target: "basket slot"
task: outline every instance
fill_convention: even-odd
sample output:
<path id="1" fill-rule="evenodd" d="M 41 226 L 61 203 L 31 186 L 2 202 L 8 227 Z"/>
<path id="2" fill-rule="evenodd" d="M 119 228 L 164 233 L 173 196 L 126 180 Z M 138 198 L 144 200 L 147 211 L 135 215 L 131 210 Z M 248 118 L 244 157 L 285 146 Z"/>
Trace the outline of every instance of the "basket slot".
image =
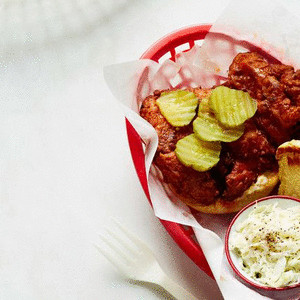
<path id="1" fill-rule="evenodd" d="M 158 62 L 161 63 L 162 63 L 166 60 L 171 59 L 171 54 L 169 51 L 167 52 L 162 56 L 159 58 Z"/>
<path id="2" fill-rule="evenodd" d="M 191 49 L 192 47 L 191 48 L 191 43 L 194 44 L 194 41 L 188 41 L 190 42 L 186 43 L 180 45 L 176 47 L 176 53 L 185 52 Z"/>
<path id="3" fill-rule="evenodd" d="M 195 40 L 194 43 L 195 44 L 199 46 L 202 46 L 203 42 L 203 40 Z"/>

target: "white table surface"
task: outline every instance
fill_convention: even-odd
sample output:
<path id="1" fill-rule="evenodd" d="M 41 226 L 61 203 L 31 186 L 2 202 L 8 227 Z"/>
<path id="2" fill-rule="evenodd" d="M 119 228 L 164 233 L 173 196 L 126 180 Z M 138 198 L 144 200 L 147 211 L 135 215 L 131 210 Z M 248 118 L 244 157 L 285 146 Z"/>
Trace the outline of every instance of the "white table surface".
<path id="1" fill-rule="evenodd" d="M 139 236 L 151 247 L 167 274 L 197 296 L 203 295 L 208 299 L 222 299 L 216 284 L 186 256 L 169 236 L 151 210 L 137 178 L 132 162 L 126 138 L 124 118 L 104 82 L 102 71 L 103 65 L 138 59 L 151 44 L 164 35 L 176 29 L 187 25 L 214 22 L 227 2 L 219 0 L 169 0 L 85 1 L 57 1 L 60 5 L 44 0 L 3 1 L 0 10 L 1 33 L 0 50 L 0 260 L 0 299 L 57 300 L 74 299 L 165 299 L 152 290 L 139 285 L 129 284 L 92 245 L 99 241 L 98 236 L 110 222 L 110 216 L 114 217 Z M 65 15 L 56 14 L 59 9 L 64 9 Z"/>

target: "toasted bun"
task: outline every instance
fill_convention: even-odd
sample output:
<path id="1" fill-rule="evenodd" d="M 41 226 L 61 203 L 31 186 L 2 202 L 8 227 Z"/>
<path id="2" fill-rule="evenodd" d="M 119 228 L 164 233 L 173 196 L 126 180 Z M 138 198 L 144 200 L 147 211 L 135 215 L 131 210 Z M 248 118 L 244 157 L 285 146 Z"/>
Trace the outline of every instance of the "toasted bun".
<path id="1" fill-rule="evenodd" d="M 208 205 L 202 205 L 188 198 L 182 196 L 176 193 L 174 188 L 169 185 L 169 187 L 175 195 L 177 197 L 186 204 L 198 211 L 205 213 L 216 214 L 220 214 L 233 213 L 238 211 L 248 204 L 258 199 L 269 195 L 275 187 L 278 182 L 278 172 L 266 172 L 257 178 L 256 182 L 251 185 L 243 194 L 243 195 L 231 201 L 226 201 L 222 199 L 218 199 L 215 203 Z"/>
<path id="2" fill-rule="evenodd" d="M 284 143 L 278 147 L 276 154 L 276 158 L 278 159 L 279 169 L 279 180 L 280 178 L 279 194 L 284 195 L 300 198 L 300 140 L 291 140 L 291 141 Z"/>

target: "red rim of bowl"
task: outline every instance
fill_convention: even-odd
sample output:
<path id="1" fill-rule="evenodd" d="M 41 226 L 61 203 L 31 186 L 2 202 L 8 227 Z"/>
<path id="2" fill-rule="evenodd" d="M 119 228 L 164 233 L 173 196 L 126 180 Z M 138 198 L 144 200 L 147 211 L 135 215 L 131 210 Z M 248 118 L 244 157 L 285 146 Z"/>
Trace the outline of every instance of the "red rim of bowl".
<path id="1" fill-rule="evenodd" d="M 272 287 L 258 284 L 253 279 L 253 281 L 249 279 L 243 275 L 232 261 L 228 243 L 230 233 L 232 228 L 234 224 L 241 214 L 249 208 L 258 203 L 259 202 L 264 202 L 262 201 L 278 198 L 292 200 L 300 203 L 300 199 L 294 198 L 294 197 L 279 195 L 275 195 L 273 196 L 268 196 L 252 202 L 246 206 L 241 210 L 239 212 L 233 219 L 230 224 L 226 232 L 225 239 L 225 253 L 228 261 L 230 265 L 236 274 L 247 283 L 253 287 L 269 291 L 282 291 L 300 287 L 300 283 L 295 284 L 293 285 L 282 287 Z"/>

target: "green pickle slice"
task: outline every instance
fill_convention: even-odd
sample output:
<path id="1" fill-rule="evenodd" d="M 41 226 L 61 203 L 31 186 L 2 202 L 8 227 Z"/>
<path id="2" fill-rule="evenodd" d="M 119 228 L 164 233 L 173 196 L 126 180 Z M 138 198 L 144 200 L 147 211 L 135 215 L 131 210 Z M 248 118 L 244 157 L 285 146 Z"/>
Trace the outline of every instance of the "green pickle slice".
<path id="1" fill-rule="evenodd" d="M 193 125 L 193 130 L 197 137 L 205 141 L 214 141 L 231 142 L 236 140 L 240 138 L 244 131 L 244 126 L 243 124 L 236 127 L 231 128 L 227 128 L 222 125 L 212 114 L 205 113 L 203 114 L 198 114 L 198 117 L 194 120 Z"/>
<path id="2" fill-rule="evenodd" d="M 171 125 L 177 127 L 188 125 L 196 115 L 196 110 L 199 101 L 195 94 L 189 91 L 183 90 L 178 90 L 176 91 L 172 91 L 164 92 L 157 100 L 157 104 L 162 114 Z"/>
<path id="3" fill-rule="evenodd" d="M 221 150 L 221 142 L 211 142 L 203 141 L 197 138 L 195 134 L 190 134 L 177 142 L 176 146 L 175 153 L 180 162 L 186 166 L 191 167 L 197 171 L 203 172 L 208 170 L 215 166 L 218 163 Z"/>
<path id="4" fill-rule="evenodd" d="M 257 109 L 257 105 L 256 100 L 252 99 L 248 93 L 238 90 L 231 89 L 223 86 L 221 86 L 214 89 L 209 99 L 209 104 L 214 113 L 215 113 L 216 117 L 224 126 L 231 127 L 239 126 L 254 115 Z"/>

